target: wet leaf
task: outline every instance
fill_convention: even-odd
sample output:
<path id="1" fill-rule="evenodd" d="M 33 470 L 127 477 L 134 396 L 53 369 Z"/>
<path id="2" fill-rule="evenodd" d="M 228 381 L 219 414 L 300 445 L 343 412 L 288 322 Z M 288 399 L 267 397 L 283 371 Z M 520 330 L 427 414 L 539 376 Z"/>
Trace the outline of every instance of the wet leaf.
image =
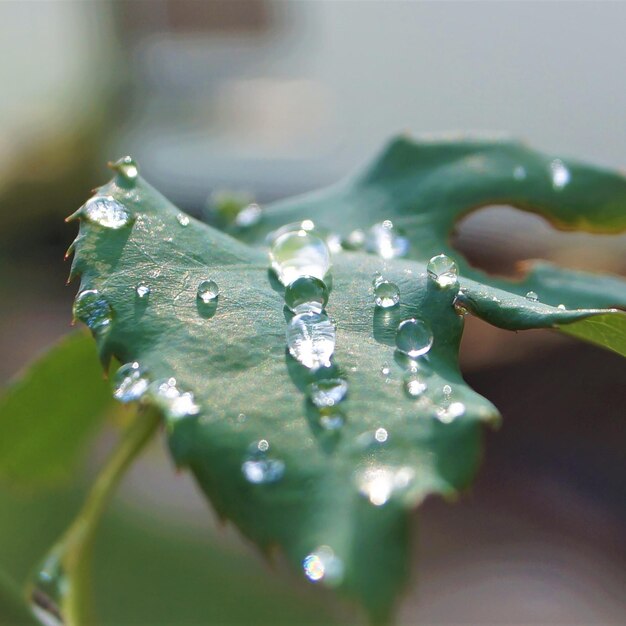
<path id="1" fill-rule="evenodd" d="M 0 614 L 3 626 L 38 626 L 39 622 L 34 616 L 26 604 L 14 582 L 0 570 Z"/>
<path id="2" fill-rule="evenodd" d="M 480 458 L 481 424 L 498 422 L 496 407 L 465 385 L 457 361 L 464 319 L 455 312 L 454 300 L 493 323 L 513 329 L 575 325 L 597 314 L 608 321 L 614 315 L 601 310 L 564 310 L 464 278 L 462 295 L 455 280 L 443 287 L 427 275 L 423 256 L 446 249 L 442 237 L 453 220 L 453 213 L 424 229 L 409 230 L 414 251 L 421 240 L 427 248 L 414 258 L 385 260 L 362 252 L 337 252 L 332 259 L 332 286 L 325 312 L 336 324 L 336 347 L 331 366 L 309 371 L 286 350 L 285 330 L 293 315 L 285 306 L 284 289 L 269 268 L 267 250 L 251 247 L 194 220 L 181 219 L 180 212 L 142 180 L 119 168 L 116 178 L 96 192 L 111 204 L 106 215 L 82 208 L 72 217 L 81 219 L 72 272 L 82 278 L 76 316 L 90 324 L 104 364 L 114 355 L 122 363 L 137 362 L 136 370 L 151 383 L 140 399 L 162 409 L 170 448 L 177 465 L 190 468 L 220 516 L 231 520 L 265 552 L 278 545 L 304 578 L 335 588 L 363 604 L 376 622 L 386 618 L 409 573 L 409 512 L 431 493 L 452 496 L 471 482 Z M 272 209 L 264 224 L 321 216 L 329 218 L 333 205 L 338 228 L 385 219 L 392 206 L 408 215 L 418 200 L 411 159 L 386 157 L 368 173 L 327 193 Z M 347 380 L 347 398 L 339 404 L 341 419 L 324 420 L 328 415 L 306 398 L 310 384 L 331 378 Z M 443 150 L 431 165 L 430 204 L 455 196 L 454 151 Z M 395 349 L 397 325 L 413 317 L 425 323 L 417 328 L 419 346 L 432 345 L 413 373 L 411 360 Z M 375 307 L 371 278 L 378 271 L 399 288 L 400 304 L 387 308 Z M 197 287 L 213 280 L 220 290 L 205 301 Z M 400 343 L 405 348 L 418 341 L 410 333 Z M 136 291 L 139 284 L 150 288 L 147 296 Z M 481 188 L 467 172 L 465 183 Z M 606 209 L 609 224 L 620 220 Z"/>

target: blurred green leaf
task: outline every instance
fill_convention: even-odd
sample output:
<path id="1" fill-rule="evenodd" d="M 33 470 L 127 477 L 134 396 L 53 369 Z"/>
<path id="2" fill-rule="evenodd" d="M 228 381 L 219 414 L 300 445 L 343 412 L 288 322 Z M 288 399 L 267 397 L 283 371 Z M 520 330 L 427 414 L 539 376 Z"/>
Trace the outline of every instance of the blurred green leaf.
<path id="1" fill-rule="evenodd" d="M 38 626 L 39 624 L 26 604 L 16 585 L 13 582 L 5 573 L 0 570 L 0 623 L 4 626 Z"/>
<path id="2" fill-rule="evenodd" d="M 92 343 L 87 333 L 77 332 L 65 337 L 33 363 L 12 382 L 0 399 L 0 480 L 13 487 L 35 487 L 56 484 L 71 475 L 77 458 L 84 449 L 85 441 L 93 431 L 105 410 L 113 405 L 109 384 L 105 381 Z"/>
<path id="3" fill-rule="evenodd" d="M 311 373 L 285 352 L 285 325 L 290 316 L 284 307 L 283 289 L 268 270 L 267 254 L 185 216 L 126 167 L 118 164 L 119 175 L 96 192 L 117 202 L 111 215 L 87 214 L 85 206 L 74 215 L 81 220 L 72 272 L 81 276 L 80 291 L 96 290 L 82 317 L 92 328 L 102 360 L 138 361 L 154 383 L 142 400 L 160 406 L 167 421 L 170 447 L 178 465 L 189 467 L 221 516 L 228 518 L 265 550 L 281 546 L 293 564 L 312 579 L 336 587 L 360 601 L 377 621 L 385 619 L 408 574 L 408 512 L 432 492 L 451 496 L 471 482 L 480 457 L 480 423 L 498 421 L 497 409 L 465 384 L 457 364 L 463 321 L 452 306 L 459 287 L 441 288 L 427 277 L 420 240 L 430 253 L 446 249 L 444 235 L 459 207 L 451 202 L 459 175 L 479 189 L 473 166 L 459 174 L 449 162 L 454 153 L 443 151 L 421 175 L 434 178 L 429 200 L 446 219 L 414 220 L 411 236 L 421 259 L 382 259 L 362 252 L 339 252 L 333 257 L 332 288 L 327 310 L 337 323 L 337 344 L 330 372 Z M 412 173 L 414 166 L 401 140 L 366 176 L 357 177 L 342 194 L 337 189 L 269 211 L 273 226 L 299 217 L 328 217 L 327 227 L 345 228 L 351 219 L 376 221 L 397 215 L 387 211 L 413 207 L 417 200 Z M 606 310 L 564 310 L 463 278 L 461 299 L 466 307 L 494 324 L 513 329 L 569 325 Z M 402 384 L 406 363 L 393 348 L 398 322 L 413 316 L 428 320 L 435 340 L 428 357 L 428 386 L 418 399 L 408 398 Z M 328 374 L 348 379 L 350 395 L 342 405 L 347 421 L 340 431 L 330 432 L 320 426 L 319 415 L 304 395 L 309 382 Z M 393 309 L 375 309 L 371 293 L 372 274 L 379 269 L 401 289 L 401 303 Z M 181 417 L 158 391 L 173 376 L 179 391 L 192 391 L 199 413 Z M 196 296 L 199 283 L 210 278 L 221 288 L 217 306 L 208 310 Z M 148 285 L 150 294 L 140 298 L 135 292 L 137 285 Z M 277 471 L 272 481 L 257 477 L 269 468 Z M 259 463 L 251 480 L 245 462 Z M 620 220 L 607 210 L 609 225 Z M 259 441 L 269 450 L 259 456 Z"/>

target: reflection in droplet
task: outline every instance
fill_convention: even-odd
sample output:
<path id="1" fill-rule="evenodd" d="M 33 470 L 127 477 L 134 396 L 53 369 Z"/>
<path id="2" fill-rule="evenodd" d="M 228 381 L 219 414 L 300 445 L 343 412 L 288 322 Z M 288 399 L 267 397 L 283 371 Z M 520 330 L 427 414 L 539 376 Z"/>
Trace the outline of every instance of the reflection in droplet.
<path id="1" fill-rule="evenodd" d="M 294 232 L 287 232 L 276 239 L 270 250 L 270 256 L 272 267 L 283 284 L 288 285 L 301 276 L 311 276 L 323 280 L 331 265 L 330 251 L 324 240 L 309 230 L 300 229 Z"/>
<path id="2" fill-rule="evenodd" d="M 466 409 L 465 405 L 462 402 L 456 401 L 455 402 L 445 403 L 441 406 L 437 408 L 436 413 L 438 419 L 444 423 L 450 423 L 465 413 Z"/>
<path id="3" fill-rule="evenodd" d="M 423 355 L 429 351 L 433 343 L 433 334 L 428 325 L 423 320 L 414 318 L 402 321 L 399 325 L 396 334 L 396 345 L 399 351 L 413 358 Z"/>
<path id="4" fill-rule="evenodd" d="M 414 398 L 418 397 L 425 392 L 427 388 L 427 384 L 424 376 L 417 372 L 409 370 L 405 374 L 403 382 L 405 391 L 410 397 Z"/>
<path id="5" fill-rule="evenodd" d="M 284 462 L 269 455 L 270 446 L 268 441 L 264 439 L 252 445 L 246 458 L 242 464 L 241 469 L 244 476 L 247 481 L 254 484 L 263 484 L 276 482 L 282 478 L 285 468 Z"/>
<path id="6" fill-rule="evenodd" d="M 85 290 L 79 293 L 75 300 L 73 307 L 73 312 L 74 318 L 79 320 L 85 324 L 93 331 L 101 330 L 111 323 L 112 315 L 111 309 L 107 300 L 95 289 L 93 290 Z"/>
<path id="7" fill-rule="evenodd" d="M 409 240 L 403 232 L 399 229 L 395 228 L 391 220 L 385 220 L 372 226 L 367 235 L 365 243 L 366 250 L 376 254 L 384 259 L 388 259 L 407 256 L 410 246 Z"/>
<path id="8" fill-rule="evenodd" d="M 318 278 L 311 276 L 301 276 L 287 286 L 285 290 L 285 302 L 288 308 L 293 312 L 297 314 L 308 312 L 321 313 L 328 301 L 328 289 L 324 282 Z"/>
<path id="9" fill-rule="evenodd" d="M 181 213 L 177 214 L 176 218 L 180 225 L 184 227 L 188 226 L 190 222 L 190 218 L 186 215 L 184 213 Z"/>
<path id="10" fill-rule="evenodd" d="M 335 328 L 333 324 L 325 314 L 303 313 L 293 317 L 287 325 L 286 336 L 287 347 L 291 355 L 306 367 L 312 369 L 316 369 L 323 366 L 329 366 L 335 347 Z"/>
<path id="11" fill-rule="evenodd" d="M 149 385 L 149 391 L 154 401 L 166 411 L 168 417 L 176 419 L 180 419 L 198 414 L 200 409 L 192 392 L 184 392 L 179 388 L 175 378 L 171 377 L 168 379 L 164 379 L 156 381 Z"/>
<path id="12" fill-rule="evenodd" d="M 348 385 L 347 381 L 341 378 L 335 378 L 331 379 L 326 379 L 311 383 L 308 389 L 309 396 L 313 404 L 320 408 L 333 406 L 341 402 L 346 396 L 348 389 Z"/>
<path id="13" fill-rule="evenodd" d="M 249 228 L 257 224 L 260 220 L 262 216 L 262 209 L 257 203 L 250 203 L 238 212 L 235 218 L 235 225 L 240 228 Z"/>
<path id="14" fill-rule="evenodd" d="M 144 283 L 139 283 L 135 289 L 136 294 L 138 298 L 143 299 L 147 299 L 150 294 L 151 291 L 150 286 Z"/>
<path id="15" fill-rule="evenodd" d="M 445 254 L 440 254 L 431 258 L 427 265 L 427 270 L 429 278 L 435 282 L 440 287 L 444 288 L 453 286 L 458 283 L 458 267 L 455 261 Z"/>
<path id="16" fill-rule="evenodd" d="M 534 302 L 536 302 L 540 299 L 537 293 L 533 291 L 528 291 L 525 296 L 527 300 Z"/>
<path id="17" fill-rule="evenodd" d="M 383 308 L 390 308 L 396 306 L 400 300 L 400 292 L 398 286 L 394 283 L 384 280 L 379 280 L 374 288 L 374 299 L 376 306 Z"/>
<path id="18" fill-rule="evenodd" d="M 137 163 L 130 156 L 126 156 L 121 158 L 112 164 L 113 169 L 117 170 L 123 177 L 130 181 L 132 181 L 136 179 L 139 173 Z"/>
<path id="19" fill-rule="evenodd" d="M 197 298 L 205 304 L 210 304 L 216 300 L 219 294 L 219 288 L 216 282 L 212 280 L 203 280 L 199 285 L 197 291 Z"/>
<path id="20" fill-rule="evenodd" d="M 305 575 L 311 582 L 322 582 L 329 586 L 334 586 L 340 583 L 343 578 L 344 570 L 343 562 L 336 556 L 333 550 L 328 546 L 324 545 L 317 548 L 305 557 L 302 564 Z"/>
<path id="21" fill-rule="evenodd" d="M 554 159 L 550 164 L 551 177 L 554 190 L 559 190 L 565 187 L 570 181 L 571 175 L 569 170 L 560 159 Z"/>
<path id="22" fill-rule="evenodd" d="M 83 208 L 82 213 L 88 221 L 110 229 L 119 229 L 127 225 L 130 221 L 130 214 L 125 207 L 111 196 L 94 196 L 87 201 Z"/>
<path id="23" fill-rule="evenodd" d="M 146 375 L 146 370 L 140 366 L 139 362 L 132 362 L 123 365 L 118 369 L 113 378 L 113 382 L 114 390 L 113 394 L 116 399 L 124 403 L 126 403 L 140 399 L 146 391 L 149 385 L 149 381 Z"/>
<path id="24" fill-rule="evenodd" d="M 315 230 L 315 225 L 313 221 L 309 219 L 305 219 L 300 222 L 295 222 L 286 224 L 268 234 L 266 238 L 267 243 L 270 247 L 282 236 L 288 233 L 294 233 L 302 230 L 307 231 L 311 231 Z"/>
<path id="25" fill-rule="evenodd" d="M 388 438 L 388 433 L 386 429 L 381 427 L 379 427 L 374 433 L 374 438 L 377 442 L 382 443 L 386 442 Z"/>
<path id="26" fill-rule="evenodd" d="M 394 492 L 406 489 L 414 479 L 415 475 L 415 471 L 409 467 L 403 467 L 397 468 L 386 466 L 375 466 L 361 471 L 357 476 L 357 485 L 360 493 L 368 498 L 371 503 L 375 506 L 381 506 L 387 503 L 394 493 Z"/>

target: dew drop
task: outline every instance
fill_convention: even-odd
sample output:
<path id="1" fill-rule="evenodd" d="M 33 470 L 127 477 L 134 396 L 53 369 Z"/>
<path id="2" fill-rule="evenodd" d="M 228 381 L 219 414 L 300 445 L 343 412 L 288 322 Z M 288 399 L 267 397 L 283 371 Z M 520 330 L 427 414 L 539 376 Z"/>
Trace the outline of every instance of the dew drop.
<path id="1" fill-rule="evenodd" d="M 335 406 L 328 406 L 319 409 L 319 416 L 318 420 L 320 425 L 324 430 L 333 431 L 337 431 L 342 428 L 346 421 L 346 417 L 343 411 L 342 411 Z"/>
<path id="2" fill-rule="evenodd" d="M 183 213 L 178 213 L 180 214 L 177 214 L 176 218 L 179 224 L 184 227 L 188 226 L 190 222 L 190 217 Z"/>
<path id="3" fill-rule="evenodd" d="M 286 336 L 287 346 L 290 354 L 307 368 L 314 369 L 324 366 L 329 366 L 335 347 L 335 327 L 325 314 L 303 313 L 293 317 L 287 325 Z"/>
<path id="4" fill-rule="evenodd" d="M 282 478 L 285 468 L 284 461 L 273 458 L 269 455 L 270 446 L 268 441 L 264 439 L 257 442 L 250 447 L 248 454 L 241 467 L 242 473 L 247 481 L 254 484 L 263 484 L 276 482 Z"/>
<path id="5" fill-rule="evenodd" d="M 62 611 L 63 602 L 69 590 L 69 584 L 59 553 L 54 549 L 42 562 L 31 584 L 30 591 L 30 598 L 33 611 L 45 626 L 61 626 L 65 623 Z"/>
<path id="6" fill-rule="evenodd" d="M 343 401 L 347 394 L 348 390 L 348 384 L 346 380 L 341 378 L 335 378 L 331 379 L 326 379 L 311 383 L 308 388 L 309 396 L 313 404 L 319 408 L 331 407 Z"/>
<path id="7" fill-rule="evenodd" d="M 569 170 L 560 159 L 554 159 L 550 164 L 551 177 L 554 190 L 559 190 L 565 187 L 570 181 L 571 175 Z"/>
<path id="8" fill-rule="evenodd" d="M 397 468 L 386 466 L 377 466 L 368 468 L 360 472 L 357 477 L 357 484 L 360 493 L 369 499 L 374 506 L 382 506 L 387 503 L 392 496 L 397 491 L 407 489 L 415 477 L 415 471 L 409 467 L 403 467 Z"/>
<path id="9" fill-rule="evenodd" d="M 461 317 L 465 317 L 469 314 L 469 310 L 463 300 L 457 297 L 454 298 L 453 304 L 456 314 Z"/>
<path id="10" fill-rule="evenodd" d="M 395 228 L 390 219 L 373 225 L 366 236 L 365 247 L 368 252 L 374 253 L 383 258 L 388 259 L 406 256 L 410 247 L 409 241 L 405 234 L 400 230 Z"/>
<path id="11" fill-rule="evenodd" d="M 557 304 L 557 309 L 562 310 L 566 310 L 566 306 L 563 304 L 559 304 L 558 306 Z"/>
<path id="12" fill-rule="evenodd" d="M 366 236 L 363 230 L 359 229 L 355 229 L 343 240 L 342 245 L 345 249 L 352 250 L 362 250 L 365 245 Z"/>
<path id="13" fill-rule="evenodd" d="M 165 410 L 169 418 L 180 419 L 198 414 L 200 409 L 192 392 L 184 392 L 179 389 L 176 379 L 172 378 L 159 380 L 149 385 L 149 390 L 155 402 Z"/>
<path id="14" fill-rule="evenodd" d="M 135 290 L 137 297 L 144 300 L 148 298 L 151 292 L 151 289 L 148 284 L 143 283 L 139 283 L 135 289 Z"/>
<path id="15" fill-rule="evenodd" d="M 344 567 L 343 563 L 329 546 L 324 545 L 317 548 L 305 557 L 302 564 L 305 576 L 312 582 L 322 582 L 329 586 L 334 586 L 340 583 L 343 578 L 344 572 Z"/>
<path id="16" fill-rule="evenodd" d="M 400 292 L 398 286 L 394 283 L 385 280 L 381 280 L 374 286 L 374 299 L 376 306 L 383 308 L 390 308 L 396 306 L 400 300 Z"/>
<path id="17" fill-rule="evenodd" d="M 525 296 L 527 300 L 534 302 L 538 302 L 539 298 L 537 293 L 533 291 L 528 291 Z"/>
<path id="18" fill-rule="evenodd" d="M 88 221 L 109 229 L 119 229 L 127 225 L 130 221 L 130 215 L 125 207 L 111 196 L 96 196 L 91 198 L 85 203 L 82 213 Z"/>
<path id="19" fill-rule="evenodd" d="M 241 229 L 250 228 L 258 224 L 262 216 L 262 208 L 256 203 L 250 203 L 238 212 L 235 218 L 235 225 Z"/>
<path id="20" fill-rule="evenodd" d="M 409 397 L 416 398 L 423 394 L 427 389 L 427 384 L 424 376 L 418 372 L 408 371 L 404 377 L 403 383 L 405 391 Z"/>
<path id="21" fill-rule="evenodd" d="M 149 385 L 149 381 L 146 375 L 146 370 L 140 366 L 138 362 L 133 362 L 122 365 L 116 372 L 113 379 L 114 390 L 113 394 L 116 399 L 124 403 L 126 403 L 140 399 L 146 391 Z"/>
<path id="22" fill-rule="evenodd" d="M 440 287 L 445 288 L 453 286 L 458 283 L 458 268 L 456 262 L 451 258 L 444 254 L 439 254 L 431 258 L 427 265 L 427 270 L 429 278 L 435 282 Z"/>
<path id="23" fill-rule="evenodd" d="M 217 299 L 219 294 L 219 290 L 218 286 L 216 282 L 212 280 L 204 280 L 198 285 L 197 294 L 197 298 L 205 304 L 211 304 Z"/>
<path id="24" fill-rule="evenodd" d="M 398 350 L 412 358 L 415 358 L 428 352 L 433 344 L 433 334 L 428 325 L 423 320 L 414 318 L 402 321 L 399 325 L 396 334 L 396 345 Z"/>
<path id="25" fill-rule="evenodd" d="M 389 364 L 385 362 L 381 367 L 381 375 L 385 377 L 388 377 L 391 371 Z"/>
<path id="26" fill-rule="evenodd" d="M 374 438 L 377 442 L 381 443 L 385 443 L 387 441 L 388 437 L 388 433 L 386 429 L 381 427 L 379 427 L 374 433 Z"/>
<path id="27" fill-rule="evenodd" d="M 284 285 L 288 285 L 301 276 L 311 276 L 323 280 L 331 265 L 330 252 L 324 240 L 308 230 L 301 229 L 296 231 L 283 234 L 276 239 L 270 250 L 270 258 L 273 268 L 279 279 Z"/>
<path id="28" fill-rule="evenodd" d="M 73 305 L 73 313 L 74 317 L 84 323 L 93 331 L 102 330 L 111 323 L 112 315 L 110 306 L 106 299 L 96 290 L 86 290 L 79 293 Z"/>
<path id="29" fill-rule="evenodd" d="M 436 415 L 439 420 L 444 423 L 450 423 L 465 413 L 466 409 L 465 405 L 462 402 L 457 401 L 453 402 L 447 403 L 437 408 Z"/>
<path id="30" fill-rule="evenodd" d="M 138 176 L 139 173 L 137 163 L 130 156 L 126 156 L 113 163 L 112 167 L 117 171 L 125 178 L 130 181 L 134 181 Z"/>
<path id="31" fill-rule="evenodd" d="M 291 311 L 297 314 L 308 312 L 321 313 L 327 303 L 329 294 L 328 289 L 324 282 L 318 278 L 311 276 L 301 276 L 287 286 L 285 292 L 285 303 Z"/>

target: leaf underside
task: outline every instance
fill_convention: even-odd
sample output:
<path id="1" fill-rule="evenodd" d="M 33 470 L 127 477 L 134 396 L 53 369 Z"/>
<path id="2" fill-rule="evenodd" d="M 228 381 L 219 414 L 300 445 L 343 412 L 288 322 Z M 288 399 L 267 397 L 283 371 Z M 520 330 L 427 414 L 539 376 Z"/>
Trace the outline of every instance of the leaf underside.
<path id="1" fill-rule="evenodd" d="M 457 142 L 415 143 L 401 137 L 390 144 L 372 166 L 326 191 L 268 207 L 260 224 L 244 237 L 261 242 L 265 233 L 285 223 L 307 218 L 342 235 L 388 218 L 406 230 L 413 244 L 409 258 L 386 260 L 361 252 L 340 252 L 333 256 L 332 287 L 327 311 L 338 327 L 333 369 L 349 382 L 349 394 L 343 406 L 347 421 L 338 434 L 321 429 L 303 391 L 314 376 L 285 352 L 286 313 L 282 288 L 268 269 L 267 250 L 238 240 L 192 219 L 186 227 L 179 222 L 180 212 L 140 178 L 129 180 L 122 172 L 96 193 L 112 196 L 131 212 L 131 224 L 115 231 L 89 221 L 79 211 L 80 225 L 72 271 L 81 278 L 80 290 L 97 289 L 112 308 L 112 320 L 104 332 L 94 332 L 103 363 L 113 356 L 123 363 L 138 361 L 154 380 L 175 377 L 181 388 L 193 391 L 200 410 L 198 416 L 167 420 L 167 437 L 176 464 L 189 468 L 221 517 L 231 520 L 264 551 L 278 545 L 297 568 L 318 546 L 329 546 L 344 565 L 339 590 L 361 602 L 374 619 L 386 618 L 408 575 L 409 512 L 431 493 L 452 496 L 468 485 L 476 471 L 481 455 L 481 422 L 494 423 L 500 418 L 494 406 L 464 384 L 457 360 L 464 322 L 452 305 L 458 289 L 441 289 L 426 277 L 425 262 L 436 253 L 447 252 L 459 260 L 463 303 L 471 312 L 496 325 L 511 329 L 563 327 L 566 331 L 624 353 L 624 315 L 601 310 L 626 304 L 625 281 L 539 266 L 521 284 L 494 279 L 468 267 L 448 246 L 447 238 L 457 218 L 478 205 L 505 203 L 541 213 L 561 227 L 613 232 L 626 228 L 626 182 L 622 176 L 563 161 L 571 175 L 568 184 L 556 190 L 549 174 L 554 160 L 512 142 Z M 428 320 L 435 339 L 427 358 L 432 369 L 426 392 L 417 400 L 408 398 L 401 383 L 405 365 L 393 348 L 397 323 L 412 316 Z M 284 476 L 271 484 L 252 484 L 241 471 L 251 446 L 260 440 L 268 440 L 272 458 L 284 462 Z M 401 304 L 389 310 L 374 309 L 371 292 L 372 273 L 379 271 L 400 287 Z M 364 477 L 379 476 L 382 484 L 400 471 L 410 478 L 379 507 L 363 488 Z M 197 303 L 197 285 L 208 278 L 221 288 L 216 309 L 209 314 Z M 447 423 L 436 417 L 445 385 L 465 412 Z M 149 299 L 137 299 L 134 288 L 141 282 L 150 285 Z M 531 302 L 523 296 L 530 288 L 540 294 L 540 302 Z M 387 432 L 387 441 L 378 441 L 373 433 L 382 428 Z M 523 166 L 526 179 L 513 176 Z"/>

